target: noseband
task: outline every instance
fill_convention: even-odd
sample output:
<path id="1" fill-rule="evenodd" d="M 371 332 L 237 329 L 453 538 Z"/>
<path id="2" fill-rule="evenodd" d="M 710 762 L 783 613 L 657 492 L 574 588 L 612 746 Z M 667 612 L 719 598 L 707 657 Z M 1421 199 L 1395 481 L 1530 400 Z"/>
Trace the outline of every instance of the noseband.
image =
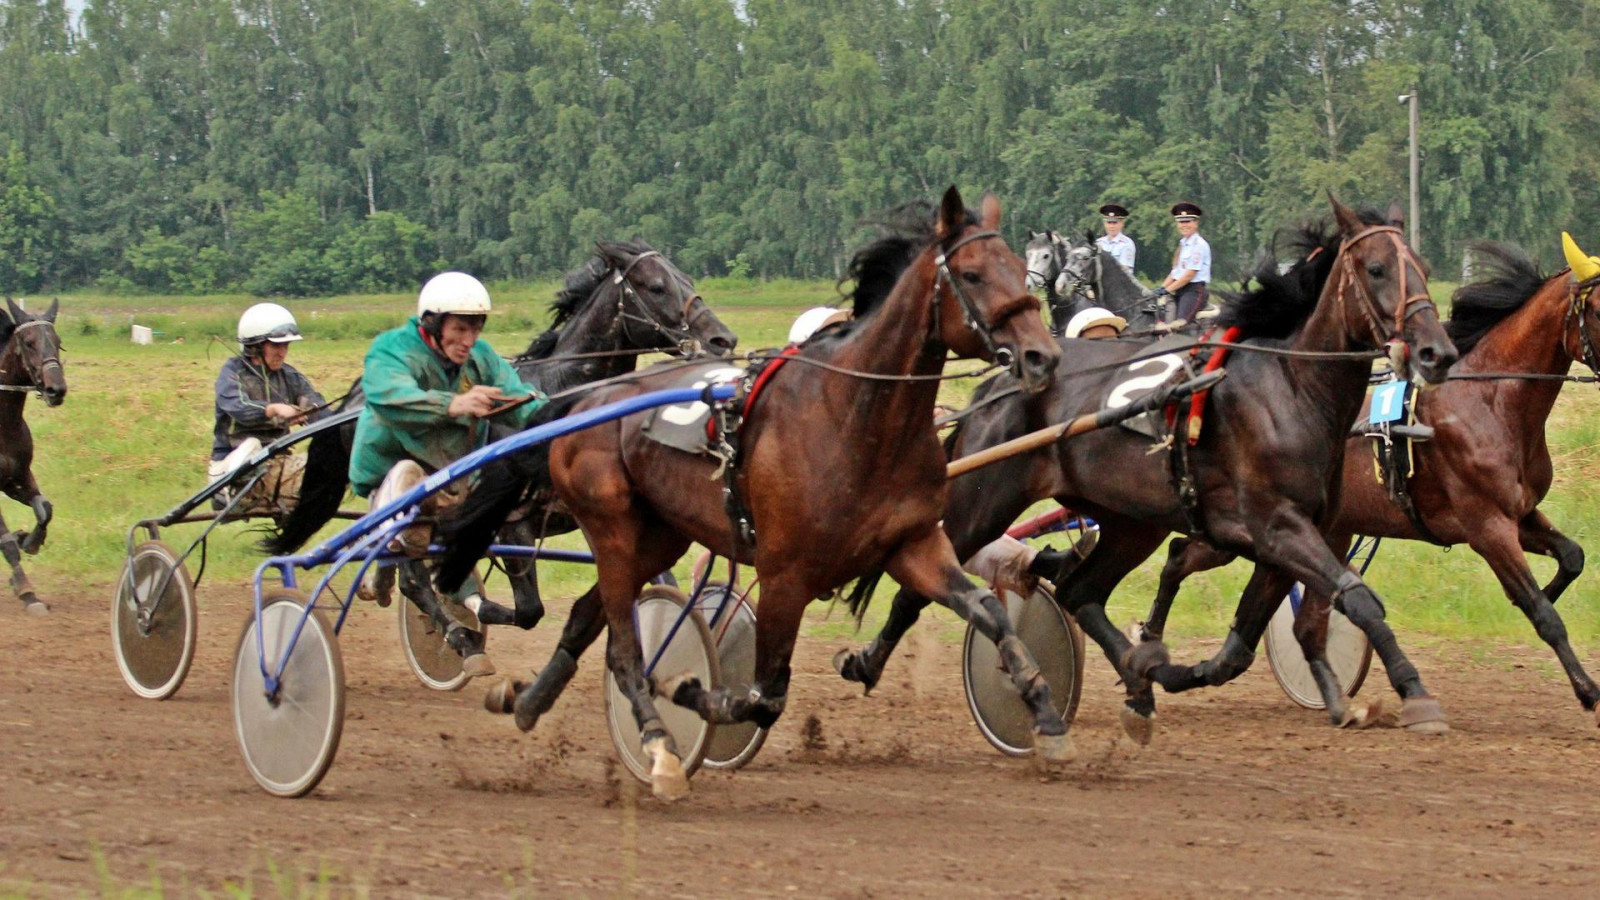
<path id="1" fill-rule="evenodd" d="M 1404 343 L 1401 337 L 1406 321 L 1424 309 L 1434 307 L 1431 297 L 1424 291 L 1415 295 L 1409 292 L 1408 277 L 1409 263 L 1421 264 L 1415 254 L 1405 243 L 1400 229 L 1393 226 L 1373 226 L 1359 232 L 1340 244 L 1341 279 L 1357 286 L 1365 302 L 1358 307 L 1371 330 L 1377 346 L 1382 347 L 1397 341 Z M 1378 234 L 1386 235 L 1394 246 L 1400 263 L 1400 293 L 1403 299 L 1397 307 L 1392 324 L 1385 321 L 1384 311 L 1374 295 L 1359 276 L 1353 255 L 1349 251 L 1360 241 Z M 1341 284 L 1338 295 L 1342 308 L 1345 294 Z"/>
<path id="2" fill-rule="evenodd" d="M 949 266 L 949 259 L 962 247 L 979 240 L 1002 237 L 997 231 L 978 231 L 963 237 L 937 256 L 935 262 L 937 269 L 935 282 L 934 329 L 938 329 L 938 308 L 937 297 L 940 284 L 948 284 L 961 305 L 965 323 L 969 329 L 977 333 L 983 345 L 995 362 L 1008 368 L 1013 367 L 1016 362 L 1011 351 L 999 346 L 993 335 L 992 326 L 984 321 L 975 303 L 966 292 Z"/>
<path id="3" fill-rule="evenodd" d="M 680 312 L 681 327 L 665 324 L 643 300 L 628 277 L 634 267 L 645 259 L 654 258 L 660 259 L 670 275 L 681 284 L 688 283 L 659 251 L 649 251 L 635 257 L 626 267 L 614 270 L 613 283 L 620 287 L 617 308 L 616 328 L 622 335 L 631 339 L 630 323 L 640 323 L 667 337 L 686 356 L 692 356 L 700 345 L 690 326 L 708 309 L 699 294 L 691 290 L 682 305 Z M 630 300 L 642 315 L 630 311 L 627 307 Z M 690 307 L 698 300 L 701 306 L 691 312 Z"/>
<path id="4" fill-rule="evenodd" d="M 59 358 L 59 338 L 56 353 L 41 359 L 37 367 L 31 366 L 21 352 L 19 345 L 8 346 L 6 356 L 14 353 L 22 362 L 33 383 L 26 385 L 0 385 L 0 391 L 27 392 L 36 392 L 43 396 L 43 375 L 48 368 L 52 366 L 59 370 L 63 368 Z M 12 335 L 28 327 L 39 326 L 51 327 L 53 334 L 53 323 L 44 319 L 36 319 L 16 325 Z M 10 377 L 11 372 L 0 366 L 0 377 Z"/>

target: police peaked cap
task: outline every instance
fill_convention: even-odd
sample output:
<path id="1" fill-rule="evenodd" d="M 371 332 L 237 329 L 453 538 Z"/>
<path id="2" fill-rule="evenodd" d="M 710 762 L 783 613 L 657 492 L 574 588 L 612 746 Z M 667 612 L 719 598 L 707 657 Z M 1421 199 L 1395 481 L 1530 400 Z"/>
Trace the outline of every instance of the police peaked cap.
<path id="1" fill-rule="evenodd" d="M 1115 203 L 1107 203 L 1098 208 L 1098 213 L 1103 217 L 1110 218 L 1125 219 L 1130 215 L 1129 211 L 1123 206 Z"/>
<path id="2" fill-rule="evenodd" d="M 1198 217 L 1203 216 L 1203 212 L 1199 206 L 1190 202 L 1180 202 L 1171 207 L 1171 214 L 1175 217 L 1189 216 Z"/>

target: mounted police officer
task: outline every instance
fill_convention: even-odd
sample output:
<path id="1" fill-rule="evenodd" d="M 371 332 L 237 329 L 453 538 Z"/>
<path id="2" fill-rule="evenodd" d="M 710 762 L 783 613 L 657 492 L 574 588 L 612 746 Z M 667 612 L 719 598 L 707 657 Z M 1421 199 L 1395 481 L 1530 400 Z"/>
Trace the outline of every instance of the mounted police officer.
<path id="1" fill-rule="evenodd" d="M 1129 275 L 1133 275 L 1136 256 L 1136 243 L 1122 232 L 1129 211 L 1124 207 L 1113 202 L 1100 206 L 1098 211 L 1101 216 L 1105 234 L 1096 239 L 1096 243 L 1102 251 L 1117 261 Z"/>
<path id="2" fill-rule="evenodd" d="M 1166 303 L 1164 319 L 1171 325 L 1181 325 L 1194 319 L 1195 314 L 1204 308 L 1208 296 L 1207 285 L 1211 279 L 1212 254 L 1209 245 L 1199 234 L 1199 221 L 1203 213 L 1200 207 L 1190 202 L 1179 202 L 1170 209 L 1182 239 L 1174 255 L 1172 270 L 1155 293 L 1158 298 L 1171 297 Z"/>
<path id="3" fill-rule="evenodd" d="M 286 362 L 290 344 L 303 339 L 292 313 L 276 303 L 259 303 L 248 308 L 238 322 L 236 334 L 241 352 L 224 363 L 215 384 L 214 430 L 208 477 L 212 482 L 231 473 L 265 445 L 288 434 L 292 426 L 327 415 L 323 399 L 306 377 Z M 282 510 L 297 500 L 305 456 L 284 453 L 268 462 L 268 472 L 252 490 L 242 509 L 258 511 Z M 225 505 L 225 498 L 216 497 L 218 509 Z"/>
<path id="4" fill-rule="evenodd" d="M 356 430 L 349 469 L 350 482 L 357 496 L 370 496 L 373 510 L 389 504 L 438 470 L 487 443 L 490 416 L 495 413 L 498 423 L 521 429 L 543 404 L 543 396 L 525 384 L 515 370 L 480 336 L 492 308 L 489 292 L 479 280 L 462 272 L 447 272 L 434 276 L 419 292 L 416 317 L 376 338 L 365 359 L 361 384 L 366 400 Z M 391 542 L 390 549 L 415 557 L 425 553 L 433 530 L 427 523 L 410 526 Z M 423 502 L 421 514 L 431 518 L 459 503 L 467 486 L 461 480 Z M 464 651 L 463 671 L 472 676 L 494 672 L 478 641 L 472 651 Z M 481 601 L 470 578 L 452 599 L 476 613 Z M 369 599 L 380 599 L 372 581 L 362 586 L 361 594 Z M 527 401 L 500 412 L 507 403 L 531 397 Z"/>

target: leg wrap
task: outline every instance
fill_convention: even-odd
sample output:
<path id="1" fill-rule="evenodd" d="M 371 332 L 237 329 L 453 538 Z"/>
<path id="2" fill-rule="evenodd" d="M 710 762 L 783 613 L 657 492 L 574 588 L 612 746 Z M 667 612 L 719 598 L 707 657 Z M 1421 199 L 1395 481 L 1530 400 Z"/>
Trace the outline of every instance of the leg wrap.
<path id="1" fill-rule="evenodd" d="M 1253 662 L 1255 654 L 1236 631 L 1230 630 L 1219 654 L 1202 666 L 1207 683 L 1212 686 L 1217 686 L 1232 680 L 1249 668 Z"/>

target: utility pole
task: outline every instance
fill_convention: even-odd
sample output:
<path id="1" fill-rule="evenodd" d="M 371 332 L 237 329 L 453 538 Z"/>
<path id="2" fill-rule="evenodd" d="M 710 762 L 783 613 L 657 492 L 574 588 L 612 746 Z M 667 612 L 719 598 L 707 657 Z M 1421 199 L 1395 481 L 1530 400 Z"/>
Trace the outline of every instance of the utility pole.
<path id="1" fill-rule="evenodd" d="M 1400 103 L 1407 104 L 1409 111 L 1409 244 L 1420 253 L 1420 196 L 1418 135 L 1419 127 L 1419 110 L 1417 90 L 1413 87 L 1407 94 L 1402 94 L 1397 98 Z"/>

